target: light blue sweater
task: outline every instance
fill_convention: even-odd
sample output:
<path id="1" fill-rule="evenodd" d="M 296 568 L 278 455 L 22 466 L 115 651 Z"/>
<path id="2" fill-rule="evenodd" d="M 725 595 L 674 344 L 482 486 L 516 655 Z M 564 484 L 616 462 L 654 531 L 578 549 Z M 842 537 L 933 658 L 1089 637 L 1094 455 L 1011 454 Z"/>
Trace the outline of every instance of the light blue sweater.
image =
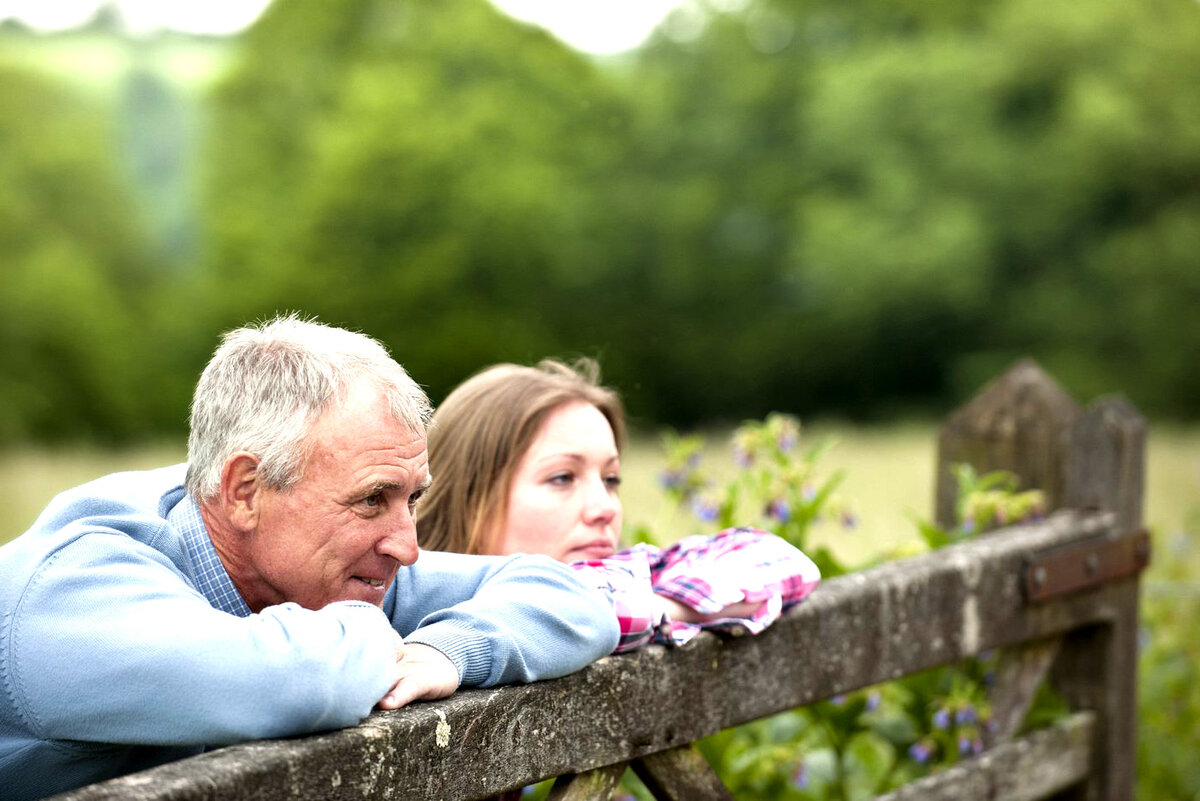
<path id="1" fill-rule="evenodd" d="M 609 600 L 577 580 L 571 570 L 543 557 L 476 557 L 423 551 L 416 565 L 402 569 L 384 601 L 383 611 L 362 602 L 338 602 L 315 612 L 287 603 L 251 615 L 224 571 L 182 486 L 184 469 L 181 465 L 148 472 L 114 474 L 58 496 L 28 532 L 0 549 L 0 795 L 7 799 L 36 798 L 194 754 L 208 746 L 260 738 L 288 736 L 353 725 L 365 717 L 389 687 L 396 643 L 391 626 L 411 642 L 427 643 L 448 655 L 458 667 L 463 685 L 478 687 L 565 675 L 612 651 L 619 633 Z"/>

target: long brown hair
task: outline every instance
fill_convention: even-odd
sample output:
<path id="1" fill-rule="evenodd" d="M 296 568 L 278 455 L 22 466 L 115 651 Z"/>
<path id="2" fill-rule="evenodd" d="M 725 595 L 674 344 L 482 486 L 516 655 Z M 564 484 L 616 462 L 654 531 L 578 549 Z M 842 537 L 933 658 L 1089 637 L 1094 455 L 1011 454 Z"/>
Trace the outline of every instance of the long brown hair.
<path id="1" fill-rule="evenodd" d="M 544 360 L 535 367 L 501 364 L 483 370 L 454 389 L 433 414 L 428 436 L 429 465 L 433 484 L 418 505 L 416 524 L 421 548 L 468 553 L 489 553 L 495 530 L 506 513 L 507 495 L 516 467 L 536 437 L 547 414 L 565 403 L 582 400 L 595 406 L 610 423 L 619 452 L 623 447 L 625 434 L 623 406 L 616 392 L 598 384 L 599 366 L 591 359 L 582 359 L 570 365 L 554 360 Z"/>

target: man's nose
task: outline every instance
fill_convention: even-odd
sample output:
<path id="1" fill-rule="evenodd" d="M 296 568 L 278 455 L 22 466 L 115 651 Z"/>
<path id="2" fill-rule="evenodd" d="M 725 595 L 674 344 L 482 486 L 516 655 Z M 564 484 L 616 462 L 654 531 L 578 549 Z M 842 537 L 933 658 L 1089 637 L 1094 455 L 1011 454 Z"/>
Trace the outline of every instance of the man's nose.
<path id="1" fill-rule="evenodd" d="M 377 553 L 396 559 L 401 565 L 406 566 L 413 564 L 418 558 L 418 549 L 415 524 L 412 512 L 406 506 L 397 516 L 394 527 L 378 543 L 376 549 Z"/>

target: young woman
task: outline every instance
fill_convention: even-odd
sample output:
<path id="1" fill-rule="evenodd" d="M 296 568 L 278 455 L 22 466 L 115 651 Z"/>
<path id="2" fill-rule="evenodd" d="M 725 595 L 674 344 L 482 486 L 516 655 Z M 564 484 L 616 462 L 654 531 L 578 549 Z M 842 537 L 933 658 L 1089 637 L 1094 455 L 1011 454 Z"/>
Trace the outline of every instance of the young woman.
<path id="1" fill-rule="evenodd" d="M 729 529 L 716 535 L 688 537 L 665 549 L 643 544 L 619 551 L 622 511 L 619 498 L 620 456 L 625 434 L 622 404 L 615 392 L 598 384 L 596 363 L 584 359 L 573 368 L 551 360 L 532 367 L 503 364 L 484 370 L 455 389 L 435 412 L 428 440 L 430 473 L 436 478 L 417 509 L 418 536 L 422 548 L 484 554 L 541 553 L 589 572 L 611 592 L 623 631 L 618 653 L 651 642 L 681 645 L 703 628 L 758 633 L 810 593 L 819 581 L 819 570 L 802 552 L 772 534 L 749 528 Z"/>

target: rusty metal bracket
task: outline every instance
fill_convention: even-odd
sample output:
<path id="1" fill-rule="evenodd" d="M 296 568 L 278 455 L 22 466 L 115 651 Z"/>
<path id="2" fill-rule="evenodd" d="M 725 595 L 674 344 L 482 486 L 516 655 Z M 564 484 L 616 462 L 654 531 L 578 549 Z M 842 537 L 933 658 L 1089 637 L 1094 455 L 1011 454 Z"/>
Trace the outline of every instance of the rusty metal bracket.
<path id="1" fill-rule="evenodd" d="M 1150 560 L 1150 543 L 1148 530 L 1142 529 L 1117 538 L 1101 538 L 1091 541 L 1073 544 L 1037 556 L 1025 567 L 1024 582 L 1026 597 L 1030 603 L 1042 602 L 1136 574 L 1146 567 Z"/>

